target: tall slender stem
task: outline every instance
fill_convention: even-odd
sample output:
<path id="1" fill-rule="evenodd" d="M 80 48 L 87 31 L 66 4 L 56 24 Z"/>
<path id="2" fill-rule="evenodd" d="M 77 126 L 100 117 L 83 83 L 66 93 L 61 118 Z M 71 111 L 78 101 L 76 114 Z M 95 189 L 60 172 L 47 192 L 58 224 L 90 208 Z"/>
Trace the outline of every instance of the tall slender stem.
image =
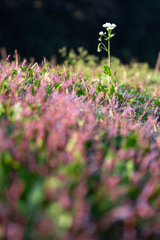
<path id="1" fill-rule="evenodd" d="M 110 69 L 110 39 L 108 39 L 108 65 Z M 108 37 L 110 34 L 110 32 L 108 32 Z"/>
<path id="2" fill-rule="evenodd" d="M 110 37 L 108 40 L 108 66 L 110 69 Z M 110 31 L 108 31 L 108 38 L 110 35 Z M 110 85 L 110 75 L 109 77 L 109 87 Z"/>

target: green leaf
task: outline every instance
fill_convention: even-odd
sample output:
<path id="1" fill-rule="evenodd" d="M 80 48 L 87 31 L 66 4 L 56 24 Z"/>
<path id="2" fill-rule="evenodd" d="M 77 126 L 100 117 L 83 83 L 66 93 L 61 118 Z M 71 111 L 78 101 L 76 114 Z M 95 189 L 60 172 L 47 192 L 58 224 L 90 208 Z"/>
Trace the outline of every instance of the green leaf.
<path id="1" fill-rule="evenodd" d="M 109 67 L 108 66 L 104 66 L 104 73 L 108 75 L 109 76 L 111 76 L 111 72 Z"/>
<path id="2" fill-rule="evenodd" d="M 115 62 L 109 63 L 111 64 L 118 63 L 118 61 L 113 61 Z"/>
<path id="3" fill-rule="evenodd" d="M 114 85 L 112 84 L 109 89 L 109 96 L 110 98 L 115 91 L 114 86 Z"/>
<path id="4" fill-rule="evenodd" d="M 37 183 L 33 184 L 32 188 L 31 188 L 29 193 L 27 197 L 27 203 L 30 209 L 32 210 L 38 208 L 41 204 L 43 200 L 44 196 L 44 189 L 43 182 L 39 181 L 40 182 L 35 182 Z"/>
<path id="5" fill-rule="evenodd" d="M 122 160 L 121 160 L 117 161 L 117 162 L 113 172 L 114 174 L 122 176 L 125 178 L 126 177 L 131 177 L 132 173 L 133 175 L 134 169 L 134 162 L 130 160 L 129 160 L 126 162 Z"/>
<path id="6" fill-rule="evenodd" d="M 101 92 L 102 91 L 101 86 L 98 85 L 96 88 L 97 92 Z"/>
<path id="7" fill-rule="evenodd" d="M 61 83 L 55 82 L 54 84 L 54 88 L 57 89 L 58 89 L 63 85 Z"/>
<path id="8" fill-rule="evenodd" d="M 131 177 L 134 171 L 134 162 L 132 160 L 128 160 L 126 164 L 126 174 L 129 176 L 127 177 Z"/>
<path id="9" fill-rule="evenodd" d="M 111 34 L 110 37 L 111 39 L 114 35 L 115 37 L 115 34 Z"/>
<path id="10" fill-rule="evenodd" d="M 0 103 L 0 117 L 4 112 L 5 114 L 5 109 L 2 103 Z"/>
<path id="11" fill-rule="evenodd" d="M 119 94 L 120 93 L 115 93 L 116 97 L 117 97 L 121 100 L 123 100 L 123 95 Z"/>
<path id="12" fill-rule="evenodd" d="M 123 138 L 122 147 L 123 149 L 134 148 L 136 148 L 138 143 L 137 137 L 137 133 L 135 131 L 135 133 L 128 136 L 129 137 L 125 137 Z"/>
<path id="13" fill-rule="evenodd" d="M 105 38 L 106 41 L 113 37 L 114 35 L 115 37 L 115 34 L 111 34 L 109 37 Z"/>
<path id="14" fill-rule="evenodd" d="M 77 94 L 79 97 L 83 95 L 86 95 L 87 92 L 84 90 L 80 88 L 77 89 Z"/>
<path id="15" fill-rule="evenodd" d="M 14 69 L 12 72 L 13 73 L 13 77 L 15 77 L 15 76 L 18 72 L 18 71 Z"/>
<path id="16" fill-rule="evenodd" d="M 135 133 L 131 135 L 130 135 L 126 141 L 126 148 L 133 148 L 134 147 L 135 149 L 137 142 L 137 134 Z"/>
<path id="17" fill-rule="evenodd" d="M 33 77 L 34 70 L 30 68 L 29 71 L 29 77 Z"/>

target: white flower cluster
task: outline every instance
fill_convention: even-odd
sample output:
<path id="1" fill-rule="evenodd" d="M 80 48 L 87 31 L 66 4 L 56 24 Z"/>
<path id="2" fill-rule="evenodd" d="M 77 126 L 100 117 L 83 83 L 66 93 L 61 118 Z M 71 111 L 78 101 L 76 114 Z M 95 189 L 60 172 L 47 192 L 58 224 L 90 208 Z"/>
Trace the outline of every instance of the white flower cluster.
<path id="1" fill-rule="evenodd" d="M 102 41 L 102 37 L 104 37 L 107 42 L 107 40 L 110 41 L 110 37 L 111 38 L 116 34 L 111 34 L 112 30 L 116 27 L 116 24 L 110 23 L 107 22 L 101 26 L 105 27 L 108 32 L 108 36 L 104 35 L 106 34 L 106 32 L 100 31 L 99 34 L 100 36 L 98 40 L 101 41 Z M 99 52 L 103 51 L 101 50 L 103 49 L 109 52 L 110 51 L 110 47 L 108 50 L 106 47 L 103 43 L 99 43 L 98 46 L 97 51 Z"/>
<path id="2" fill-rule="evenodd" d="M 101 26 L 103 26 L 104 27 L 108 29 L 106 30 L 113 30 L 116 26 L 116 24 L 112 24 L 107 22 Z"/>

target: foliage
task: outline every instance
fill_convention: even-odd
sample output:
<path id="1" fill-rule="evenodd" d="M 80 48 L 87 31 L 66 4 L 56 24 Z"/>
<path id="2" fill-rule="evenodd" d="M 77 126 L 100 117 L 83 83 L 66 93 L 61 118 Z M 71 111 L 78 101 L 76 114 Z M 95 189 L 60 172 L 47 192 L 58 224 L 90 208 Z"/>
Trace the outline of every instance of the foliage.
<path id="1" fill-rule="evenodd" d="M 29 65 L 22 63 L 16 66 L 15 62 L 2 62 L 0 66 L 0 198 L 0 210 L 1 238 L 8 239 L 85 239 L 124 239 L 126 235 L 130 239 L 154 239 L 159 237 L 160 212 L 159 207 L 159 190 L 160 186 L 159 177 L 160 164 L 159 159 L 160 152 L 159 117 L 159 108 L 160 104 L 158 80 L 152 77 L 152 70 L 145 64 L 133 63 L 129 66 L 123 66 L 120 62 L 116 66 L 116 72 L 113 83 L 108 90 L 103 67 L 106 58 L 99 62 L 93 61 L 94 57 L 87 55 L 84 49 L 79 49 L 79 55 L 72 51 L 66 59 L 65 65 L 53 67 L 48 63 Z M 74 66 L 69 65 L 71 60 Z M 111 67 L 111 72 L 115 70 Z"/>

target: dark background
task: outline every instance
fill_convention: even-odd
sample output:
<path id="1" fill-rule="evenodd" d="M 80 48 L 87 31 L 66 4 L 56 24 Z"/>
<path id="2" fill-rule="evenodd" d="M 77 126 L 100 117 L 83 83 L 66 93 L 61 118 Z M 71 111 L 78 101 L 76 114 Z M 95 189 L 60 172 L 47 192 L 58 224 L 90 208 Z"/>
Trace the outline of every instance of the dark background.
<path id="1" fill-rule="evenodd" d="M 49 60 L 52 55 L 56 55 L 59 64 L 61 59 L 58 49 L 66 45 L 68 50 L 72 48 L 76 49 L 81 46 L 88 50 L 89 54 L 95 54 L 99 56 L 107 56 L 107 53 L 103 51 L 99 54 L 97 51 L 99 32 L 105 30 L 102 26 L 105 22 L 115 23 L 117 26 L 114 31 L 116 35 L 111 42 L 111 55 L 120 58 L 123 63 L 129 63 L 130 60 L 134 59 L 141 62 L 147 62 L 154 68 L 160 48 L 160 0 L 65 0 L 0 0 L 0 48 L 4 46 L 8 54 L 14 55 L 14 50 L 17 49 L 22 59 L 25 58 L 29 59 L 31 56 L 35 58 L 35 61 L 41 62 L 44 56 Z"/>

